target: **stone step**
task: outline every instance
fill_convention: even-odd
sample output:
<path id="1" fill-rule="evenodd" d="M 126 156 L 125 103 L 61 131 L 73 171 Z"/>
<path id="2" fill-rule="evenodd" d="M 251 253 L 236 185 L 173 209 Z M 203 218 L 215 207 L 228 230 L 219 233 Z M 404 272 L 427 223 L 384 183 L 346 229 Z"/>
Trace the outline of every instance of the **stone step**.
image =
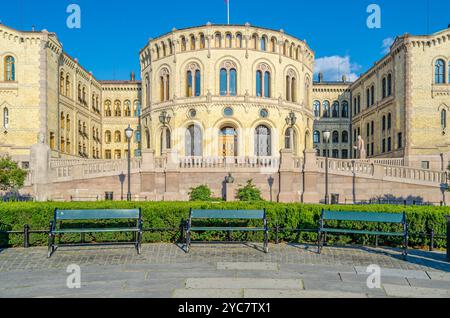
<path id="1" fill-rule="evenodd" d="M 450 298 L 450 290 L 443 289 L 431 288 L 412 287 L 396 285 L 384 284 L 383 287 L 387 295 L 391 297 L 410 298 Z"/>
<path id="2" fill-rule="evenodd" d="M 260 279 L 244 278 L 191 278 L 186 280 L 186 288 L 191 289 L 300 289 L 304 289 L 303 281 L 299 279 L 272 279 L 264 278 Z"/>
<path id="3" fill-rule="evenodd" d="M 233 270 L 250 271 L 254 270 L 261 271 L 278 271 L 280 266 L 276 263 L 260 262 L 220 262 L 218 263 L 217 264 L 217 269 L 220 270 Z"/>

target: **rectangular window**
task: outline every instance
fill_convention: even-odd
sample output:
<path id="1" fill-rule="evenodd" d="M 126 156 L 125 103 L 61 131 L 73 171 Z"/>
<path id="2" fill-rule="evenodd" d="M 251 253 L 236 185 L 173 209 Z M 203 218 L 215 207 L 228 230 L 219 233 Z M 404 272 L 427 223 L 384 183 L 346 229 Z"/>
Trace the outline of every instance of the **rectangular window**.
<path id="1" fill-rule="evenodd" d="M 374 148 L 374 143 L 372 143 L 371 146 L 371 156 L 374 156 L 375 155 Z"/>
<path id="2" fill-rule="evenodd" d="M 421 165 L 422 167 L 422 169 L 428 170 L 430 168 L 430 164 L 429 161 L 422 161 Z"/>
<path id="3" fill-rule="evenodd" d="M 386 151 L 386 139 L 383 139 L 382 142 L 382 153 L 385 153 Z"/>
<path id="4" fill-rule="evenodd" d="M 389 136 L 387 143 L 387 151 L 390 152 L 391 152 L 392 148 L 392 144 L 391 139 Z"/>
<path id="5" fill-rule="evenodd" d="M 398 143 L 397 141 L 398 145 L 398 149 L 401 149 L 403 147 L 402 142 L 402 133 L 398 133 Z"/>
<path id="6" fill-rule="evenodd" d="M 342 150 L 342 159 L 348 159 L 348 151 L 349 150 L 346 149 Z"/>

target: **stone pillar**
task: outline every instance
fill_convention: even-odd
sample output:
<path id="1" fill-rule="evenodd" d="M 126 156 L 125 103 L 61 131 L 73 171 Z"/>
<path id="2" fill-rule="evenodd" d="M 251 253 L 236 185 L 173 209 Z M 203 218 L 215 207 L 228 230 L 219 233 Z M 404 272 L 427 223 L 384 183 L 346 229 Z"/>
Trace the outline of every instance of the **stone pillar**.
<path id="1" fill-rule="evenodd" d="M 50 167 L 51 153 L 50 147 L 45 143 L 45 134 L 39 132 L 38 138 L 38 142 L 31 147 L 30 152 L 30 168 L 32 175 L 32 182 L 34 194 L 36 201 L 46 201 L 51 198 L 49 195 L 50 185 L 52 181 L 51 171 Z"/>
<path id="2" fill-rule="evenodd" d="M 187 198 L 183 198 L 180 192 L 180 174 L 179 167 L 178 152 L 177 150 L 169 149 L 166 153 L 167 159 L 165 175 L 165 184 L 164 201 L 182 201 Z"/>
<path id="3" fill-rule="evenodd" d="M 154 171 L 155 165 L 155 152 L 154 150 L 146 149 L 144 150 L 142 150 L 142 158 L 141 171 L 147 172 Z"/>
<path id="4" fill-rule="evenodd" d="M 155 150 L 146 149 L 142 151 L 142 155 L 141 172 L 140 176 L 141 180 L 141 190 L 140 197 L 146 197 L 148 201 L 152 201 L 156 200 L 156 185 L 155 158 Z"/>
<path id="5" fill-rule="evenodd" d="M 295 202 L 299 199 L 296 194 L 300 189 L 294 189 L 294 181 L 295 175 L 294 166 L 293 153 L 291 149 L 283 149 L 280 153 L 280 164 L 279 177 L 280 175 L 279 188 L 278 201 L 287 203 L 291 202 Z"/>
<path id="6" fill-rule="evenodd" d="M 236 200 L 236 184 L 234 183 L 226 183 L 225 186 L 225 196 L 226 202 L 235 202 Z"/>
<path id="7" fill-rule="evenodd" d="M 302 203 L 319 203 L 320 197 L 317 187 L 317 180 L 320 175 L 317 168 L 316 157 L 316 151 L 312 149 L 310 150 L 305 150 L 304 155 L 303 181 L 303 186 Z"/>

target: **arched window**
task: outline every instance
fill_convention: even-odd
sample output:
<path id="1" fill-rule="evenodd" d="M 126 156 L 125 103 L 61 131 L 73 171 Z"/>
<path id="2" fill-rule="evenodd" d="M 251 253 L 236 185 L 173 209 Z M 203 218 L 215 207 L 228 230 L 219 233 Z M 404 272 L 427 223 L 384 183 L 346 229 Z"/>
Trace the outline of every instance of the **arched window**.
<path id="1" fill-rule="evenodd" d="M 82 100 L 85 105 L 86 103 L 86 86 L 83 86 L 82 93 Z"/>
<path id="2" fill-rule="evenodd" d="M 189 157 L 198 157 L 202 156 L 202 133 L 200 128 L 196 125 L 190 125 L 186 131 L 185 136 L 185 146 L 186 156 Z"/>
<path id="3" fill-rule="evenodd" d="M 69 133 L 71 129 L 71 122 L 69 113 L 66 117 L 66 129 Z"/>
<path id="4" fill-rule="evenodd" d="M 131 102 L 128 100 L 127 99 L 124 103 L 124 116 L 127 117 L 131 117 Z"/>
<path id="5" fill-rule="evenodd" d="M 321 140 L 320 138 L 320 134 L 321 135 L 319 131 L 314 131 L 313 138 L 314 145 L 315 144 L 319 144 Z"/>
<path id="6" fill-rule="evenodd" d="M 171 149 L 171 133 L 169 128 L 165 127 L 162 130 L 161 134 L 161 138 L 160 142 L 161 146 L 161 156 L 166 150 Z"/>
<path id="7" fill-rule="evenodd" d="M 441 112 L 441 126 L 442 130 L 445 130 L 447 126 L 447 112 L 444 108 Z"/>
<path id="8" fill-rule="evenodd" d="M 386 98 L 387 96 L 387 81 L 386 77 L 383 77 L 382 82 L 382 98 Z"/>
<path id="9" fill-rule="evenodd" d="M 150 149 L 150 133 L 149 129 L 147 129 L 145 130 L 146 142 L 146 148 L 149 149 Z"/>
<path id="10" fill-rule="evenodd" d="M 332 135 L 332 143 L 336 144 L 339 143 L 339 133 L 338 131 L 334 131 Z"/>
<path id="11" fill-rule="evenodd" d="M 160 98 L 161 102 L 167 101 L 169 100 L 170 92 L 170 74 L 168 69 L 167 68 L 163 68 L 160 73 Z"/>
<path id="12" fill-rule="evenodd" d="M 261 125 L 256 128 L 255 133 L 255 155 L 259 157 L 262 156 L 271 156 L 271 130 L 267 127 L 263 125 Z"/>
<path id="13" fill-rule="evenodd" d="M 257 50 L 258 48 L 258 36 L 257 34 L 253 34 L 251 42 L 251 49 Z"/>
<path id="14" fill-rule="evenodd" d="M 72 90 L 71 85 L 70 76 L 68 73 L 66 77 L 66 81 L 65 85 L 66 83 L 65 92 L 66 96 L 71 98 L 72 96 Z"/>
<path id="15" fill-rule="evenodd" d="M 388 74 L 387 79 L 387 96 L 391 96 L 392 94 L 392 74 Z"/>
<path id="16" fill-rule="evenodd" d="M 112 138 L 111 131 L 107 130 L 106 132 L 105 130 L 105 142 L 106 144 L 110 144 L 112 140 Z"/>
<path id="17" fill-rule="evenodd" d="M 374 105 L 375 103 L 375 87 L 376 86 L 372 85 L 371 90 L 371 105 Z"/>
<path id="18" fill-rule="evenodd" d="M 226 48 L 231 48 L 232 46 L 232 35 L 229 33 L 227 33 L 226 36 L 225 44 Z"/>
<path id="19" fill-rule="evenodd" d="M 115 131 L 114 136 L 114 142 L 116 143 L 120 143 L 121 141 L 121 132 L 119 131 Z"/>
<path id="20" fill-rule="evenodd" d="M 444 84 L 445 82 L 445 64 L 444 60 L 440 59 L 438 59 L 435 63 L 435 83 L 438 84 Z"/>
<path id="21" fill-rule="evenodd" d="M 288 49 L 289 51 L 288 45 L 289 47 L 289 42 L 286 40 L 283 47 L 283 55 L 287 56 L 288 54 Z"/>
<path id="22" fill-rule="evenodd" d="M 231 61 L 226 61 L 221 64 L 220 73 L 220 96 L 237 96 L 237 68 L 235 63 Z"/>
<path id="23" fill-rule="evenodd" d="M 9 111 L 7 107 L 4 107 L 3 112 L 3 125 L 4 129 L 8 129 L 9 127 Z"/>
<path id="24" fill-rule="evenodd" d="M 272 53 L 276 53 L 276 50 L 277 42 L 276 38 L 272 37 L 274 38 L 271 39 L 270 50 Z"/>
<path id="25" fill-rule="evenodd" d="M 383 116 L 382 119 L 382 131 L 385 131 L 386 129 L 386 116 Z"/>
<path id="26" fill-rule="evenodd" d="M 196 49 L 196 40 L 194 35 L 191 35 L 190 38 L 190 50 L 192 50 L 192 51 Z"/>
<path id="27" fill-rule="evenodd" d="M 349 135 L 347 131 L 343 131 L 342 134 L 342 143 L 348 143 L 349 141 Z"/>
<path id="28" fill-rule="evenodd" d="M 6 56 L 4 62 L 5 77 L 5 81 L 15 81 L 15 61 L 14 57 L 10 56 Z"/>
<path id="29" fill-rule="evenodd" d="M 304 93 L 305 101 L 304 101 L 306 106 L 309 107 L 310 103 L 310 98 L 311 84 L 311 80 L 309 76 L 307 76 L 309 75 L 305 76 L 304 89 Z"/>
<path id="30" fill-rule="evenodd" d="M 60 119 L 60 127 L 61 129 L 65 129 L 65 117 L 63 112 L 61 112 Z"/>
<path id="31" fill-rule="evenodd" d="M 187 47 L 187 42 L 185 37 L 183 35 L 181 38 L 181 51 L 184 52 L 186 51 Z"/>
<path id="32" fill-rule="evenodd" d="M 114 116 L 116 117 L 120 117 L 122 116 L 121 107 L 121 102 L 117 100 L 114 103 Z"/>
<path id="33" fill-rule="evenodd" d="M 173 53 L 173 47 L 174 49 L 173 42 L 171 40 L 171 39 L 168 40 L 169 54 L 172 55 Z"/>
<path id="34" fill-rule="evenodd" d="M 324 101 L 323 104 L 323 117 L 325 118 L 329 118 L 330 116 L 330 105 L 329 101 Z"/>
<path id="35" fill-rule="evenodd" d="M 342 118 L 349 118 L 349 105 L 348 101 L 343 101 L 342 104 Z"/>
<path id="36" fill-rule="evenodd" d="M 105 113 L 105 117 L 111 117 L 112 115 L 111 105 L 111 101 L 107 100 L 105 102 L 104 111 Z"/>
<path id="37" fill-rule="evenodd" d="M 65 92 L 65 79 L 64 72 L 61 72 L 60 75 L 60 92 L 58 92 L 62 95 L 66 95 Z"/>
<path id="38" fill-rule="evenodd" d="M 145 80 L 145 86 L 146 102 L 146 106 L 149 107 L 150 105 L 150 81 L 149 76 L 147 73 Z"/>
<path id="39" fill-rule="evenodd" d="M 187 97 L 198 96 L 202 95 L 201 94 L 201 74 L 199 66 L 195 63 L 188 64 L 188 68 L 186 82 Z"/>
<path id="40" fill-rule="evenodd" d="M 313 106 L 314 116 L 317 118 L 319 118 L 321 114 L 321 105 L 320 101 L 317 100 L 313 102 Z"/>
<path id="41" fill-rule="evenodd" d="M 260 41 L 260 46 L 262 51 L 266 51 L 267 49 L 267 40 L 265 36 L 263 36 Z"/>
<path id="42" fill-rule="evenodd" d="M 296 151 L 296 133 L 294 129 L 292 128 L 288 128 L 285 133 L 285 149 L 289 149 L 293 150 L 294 154 Z"/>
<path id="43" fill-rule="evenodd" d="M 361 95 L 358 95 L 357 100 L 357 113 L 360 113 L 361 109 Z"/>
<path id="44" fill-rule="evenodd" d="M 367 97 L 366 102 L 366 107 L 369 108 L 370 106 L 370 90 L 371 89 L 367 88 L 366 93 L 366 99 Z"/>
<path id="45" fill-rule="evenodd" d="M 241 48 L 243 47 L 242 42 L 242 34 L 238 33 L 236 36 L 236 46 L 237 48 Z"/>
<path id="46" fill-rule="evenodd" d="M 206 45 L 206 41 L 205 36 L 202 32 L 200 35 L 200 49 L 205 49 Z"/>
<path id="47" fill-rule="evenodd" d="M 258 65 L 256 73 L 256 96 L 261 97 L 270 98 L 271 96 L 271 71 L 270 67 L 266 64 L 262 63 Z"/>
<path id="48" fill-rule="evenodd" d="M 78 101 L 81 102 L 82 100 L 82 94 L 81 83 L 79 83 L 78 86 L 78 94 L 77 98 L 78 96 Z"/>
<path id="49" fill-rule="evenodd" d="M 333 103 L 332 110 L 332 118 L 338 118 L 339 116 L 339 103 L 338 101 L 334 101 Z"/>
<path id="50" fill-rule="evenodd" d="M 219 135 L 219 154 L 220 156 L 229 157 L 237 156 L 238 154 L 238 134 L 236 128 L 235 128 L 231 126 L 226 126 L 222 128 L 221 129 Z"/>
<path id="51" fill-rule="evenodd" d="M 393 114 L 389 113 L 387 119 L 387 129 L 390 130 L 392 126 L 392 115 Z"/>
<path id="52" fill-rule="evenodd" d="M 216 33 L 215 36 L 215 48 L 221 48 L 222 37 L 220 33 Z"/>
<path id="53" fill-rule="evenodd" d="M 293 70 L 289 70 L 286 77 L 286 85 L 285 83 L 286 91 L 286 100 L 289 101 L 296 102 L 296 93 L 297 87 L 295 73 Z"/>
<path id="54" fill-rule="evenodd" d="M 163 57 L 167 56 L 166 44 L 163 42 L 161 43 L 162 49 Z"/>

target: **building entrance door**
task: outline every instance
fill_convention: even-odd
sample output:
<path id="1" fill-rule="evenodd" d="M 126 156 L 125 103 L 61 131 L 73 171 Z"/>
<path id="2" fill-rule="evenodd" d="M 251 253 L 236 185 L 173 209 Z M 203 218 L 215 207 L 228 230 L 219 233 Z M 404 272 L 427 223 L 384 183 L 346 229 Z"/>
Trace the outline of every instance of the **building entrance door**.
<path id="1" fill-rule="evenodd" d="M 219 138 L 219 155 L 221 156 L 228 157 L 232 157 L 237 156 L 237 134 L 236 130 L 232 127 L 225 127 L 221 129 L 221 130 Z"/>

